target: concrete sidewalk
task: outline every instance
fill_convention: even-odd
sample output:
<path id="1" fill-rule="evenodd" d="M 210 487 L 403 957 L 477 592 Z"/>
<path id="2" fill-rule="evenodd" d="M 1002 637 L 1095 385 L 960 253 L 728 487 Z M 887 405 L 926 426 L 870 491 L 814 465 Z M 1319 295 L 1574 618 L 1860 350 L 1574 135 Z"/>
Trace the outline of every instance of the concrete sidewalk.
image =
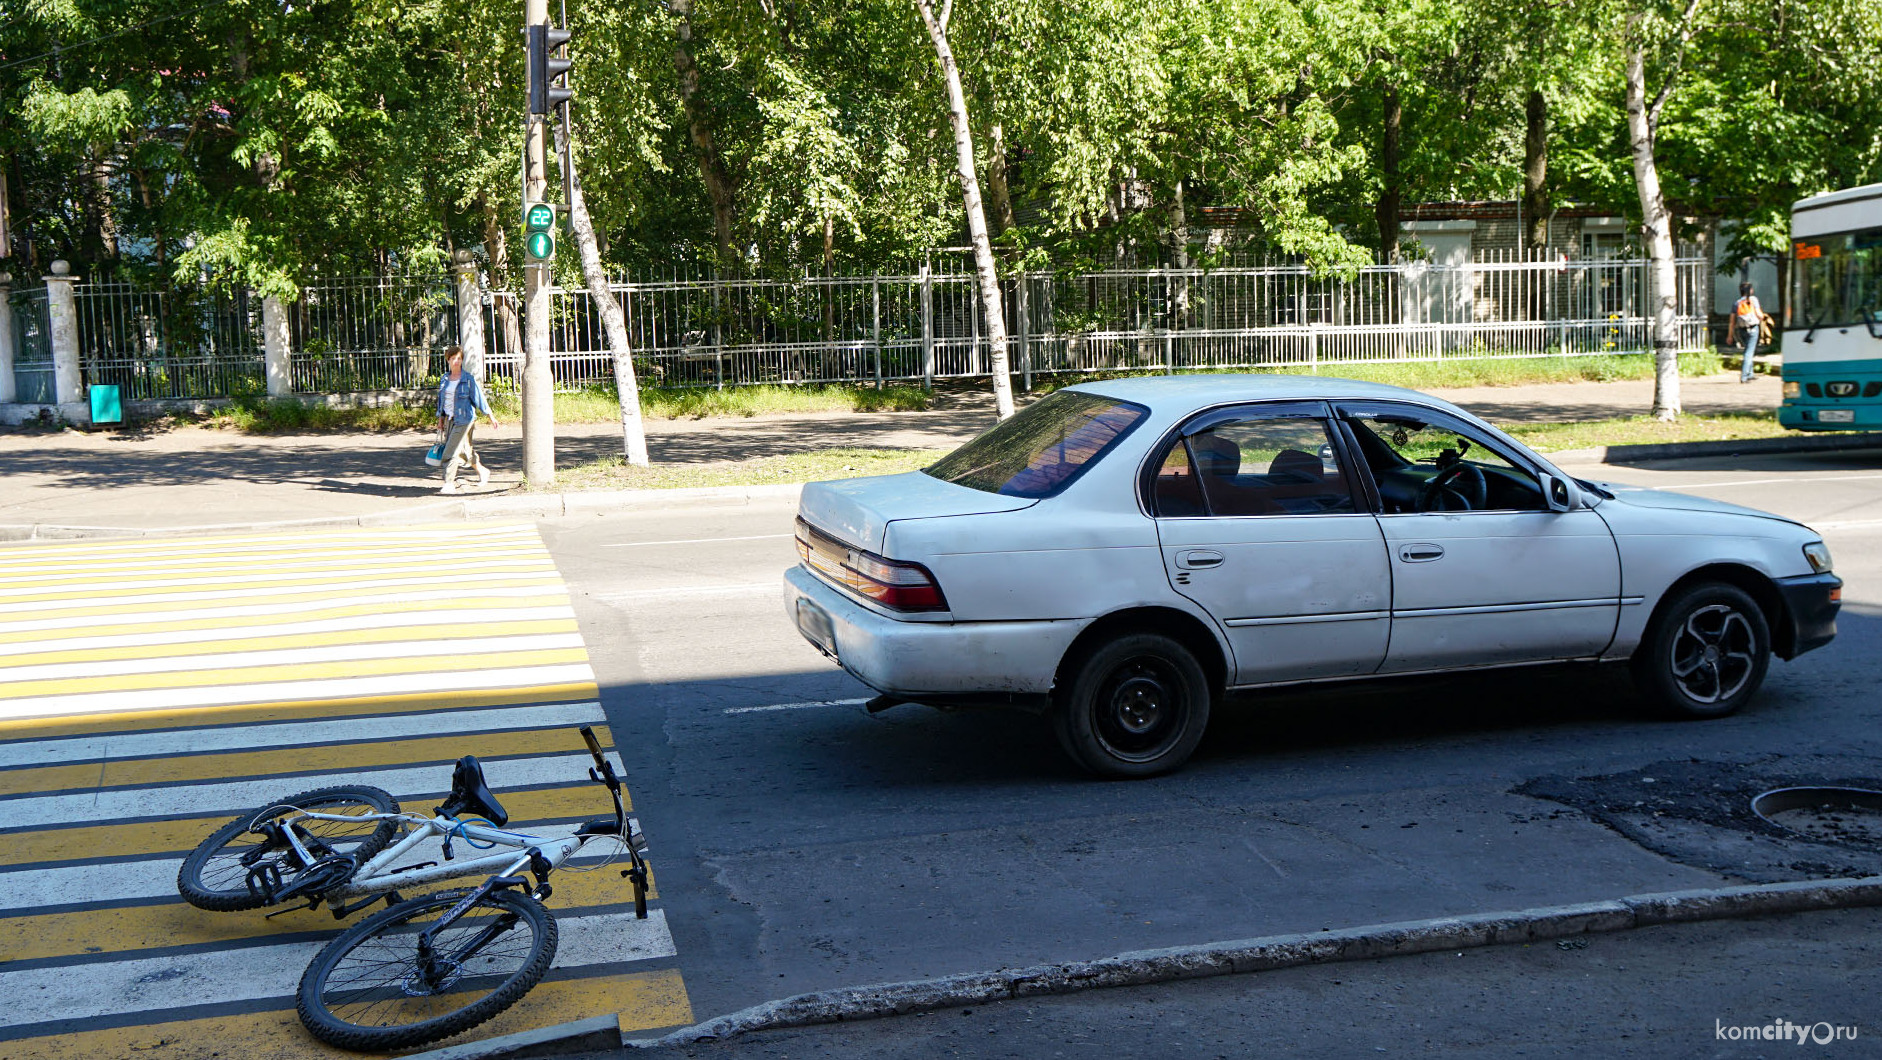
<path id="1" fill-rule="evenodd" d="M 24 536 L 33 525 L 151 530 L 364 518 L 393 520 L 455 517 L 464 507 L 438 495 L 439 473 L 423 464 L 429 433 L 256 436 L 203 428 L 132 430 L 120 432 L 36 432 L 0 430 L 0 535 Z M 943 448 L 957 445 L 995 422 L 989 406 L 974 395 L 926 412 L 846 413 L 689 421 L 649 421 L 651 458 L 658 463 L 708 463 L 840 447 Z M 1432 391 L 1495 422 L 1557 422 L 1601 419 L 1644 412 L 1652 403 L 1651 380 Z M 1742 385 L 1733 373 L 1684 380 L 1684 408 L 1698 415 L 1773 409 L 1780 401 L 1778 379 L 1766 375 Z M 482 491 L 471 478 L 469 496 L 520 492 L 521 438 L 517 424 L 478 433 L 482 455 L 494 474 Z M 620 436 L 615 425 L 559 426 L 556 459 L 564 466 L 620 453 Z"/>

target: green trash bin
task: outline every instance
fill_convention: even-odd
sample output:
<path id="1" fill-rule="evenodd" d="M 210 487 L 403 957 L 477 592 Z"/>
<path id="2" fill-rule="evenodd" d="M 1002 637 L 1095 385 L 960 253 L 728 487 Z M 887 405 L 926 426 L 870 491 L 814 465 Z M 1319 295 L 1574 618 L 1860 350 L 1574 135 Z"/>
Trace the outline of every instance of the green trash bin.
<path id="1" fill-rule="evenodd" d="M 124 421 L 120 397 L 120 388 L 115 385 L 93 385 L 89 387 L 91 422 L 95 424 L 120 424 Z"/>

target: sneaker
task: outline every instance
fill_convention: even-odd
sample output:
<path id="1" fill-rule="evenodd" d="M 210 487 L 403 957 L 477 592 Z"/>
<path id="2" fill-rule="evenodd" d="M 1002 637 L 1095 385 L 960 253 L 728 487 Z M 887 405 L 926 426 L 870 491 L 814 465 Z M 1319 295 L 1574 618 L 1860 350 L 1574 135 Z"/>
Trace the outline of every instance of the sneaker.
<path id="1" fill-rule="evenodd" d="M 441 494 L 456 494 L 460 492 L 459 487 L 454 483 L 446 483 L 437 491 Z"/>
<path id="2" fill-rule="evenodd" d="M 487 468 L 480 465 L 477 469 L 478 483 L 480 487 L 484 486 L 488 484 L 490 472 Z"/>

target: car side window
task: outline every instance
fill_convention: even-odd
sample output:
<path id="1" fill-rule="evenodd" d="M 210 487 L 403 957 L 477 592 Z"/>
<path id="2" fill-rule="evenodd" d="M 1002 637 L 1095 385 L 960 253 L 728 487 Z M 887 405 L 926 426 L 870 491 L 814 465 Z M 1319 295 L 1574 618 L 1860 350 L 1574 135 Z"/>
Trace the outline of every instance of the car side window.
<path id="1" fill-rule="evenodd" d="M 1365 407 L 1346 416 L 1358 447 L 1378 487 L 1384 514 L 1436 511 L 1536 511 L 1549 509 L 1536 476 L 1492 447 L 1486 436 L 1449 417 L 1432 411 L 1407 407 L 1404 411 Z"/>
<path id="2" fill-rule="evenodd" d="M 1324 421 L 1313 418 L 1264 418 L 1223 422 L 1178 440 L 1165 456 L 1155 480 L 1154 497 L 1158 517 L 1289 515 L 1353 513 L 1356 509 L 1348 479 Z"/>

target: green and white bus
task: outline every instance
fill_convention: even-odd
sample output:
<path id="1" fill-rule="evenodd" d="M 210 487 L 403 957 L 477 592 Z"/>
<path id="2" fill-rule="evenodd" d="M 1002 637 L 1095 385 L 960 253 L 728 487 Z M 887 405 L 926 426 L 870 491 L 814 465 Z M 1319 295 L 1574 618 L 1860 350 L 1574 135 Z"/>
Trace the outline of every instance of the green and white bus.
<path id="1" fill-rule="evenodd" d="M 1871 184 L 1802 200 L 1794 204 L 1792 219 L 1792 294 L 1786 315 L 1783 350 L 1783 399 L 1778 418 L 1785 427 L 1802 430 L 1882 430 L 1882 184 Z"/>

